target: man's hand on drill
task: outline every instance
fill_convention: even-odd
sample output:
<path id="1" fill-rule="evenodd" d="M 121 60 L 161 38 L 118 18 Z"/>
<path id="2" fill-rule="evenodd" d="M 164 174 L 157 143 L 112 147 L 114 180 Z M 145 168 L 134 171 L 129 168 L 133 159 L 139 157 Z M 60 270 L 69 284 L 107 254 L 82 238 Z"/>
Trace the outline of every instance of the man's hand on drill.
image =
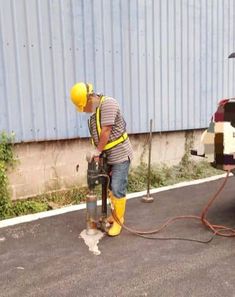
<path id="1" fill-rule="evenodd" d="M 98 149 L 94 148 L 96 149 L 91 150 L 87 155 L 86 158 L 88 162 L 91 162 L 94 158 L 94 161 L 98 162 L 99 161 L 99 157 L 101 153 Z"/>

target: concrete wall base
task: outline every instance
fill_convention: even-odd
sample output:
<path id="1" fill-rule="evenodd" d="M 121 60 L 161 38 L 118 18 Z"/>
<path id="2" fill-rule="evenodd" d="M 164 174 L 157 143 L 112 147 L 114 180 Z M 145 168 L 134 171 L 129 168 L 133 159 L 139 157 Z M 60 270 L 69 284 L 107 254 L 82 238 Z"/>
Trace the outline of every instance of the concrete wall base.
<path id="1" fill-rule="evenodd" d="M 38 195 L 52 191 L 71 188 L 78 186 L 86 185 L 86 171 L 87 169 L 86 154 L 92 148 L 89 139 L 75 139 L 71 140 L 52 141 L 33 143 L 23 143 L 15 145 L 15 153 L 19 162 L 13 170 L 9 174 L 10 188 L 13 200 L 18 199 L 24 199 L 28 197 Z M 173 165 L 178 163 L 184 154 L 185 150 L 185 142 L 188 135 L 193 135 L 195 147 L 199 144 L 201 134 L 205 130 L 194 130 L 196 131 L 157 133 L 153 133 L 152 142 L 152 164 L 164 163 L 168 165 Z M 148 144 L 149 134 L 139 134 L 137 135 L 130 135 L 130 139 L 134 150 L 134 159 L 131 166 L 136 167 L 142 161 L 148 163 Z M 75 170 L 77 165 L 79 165 L 78 171 Z"/>

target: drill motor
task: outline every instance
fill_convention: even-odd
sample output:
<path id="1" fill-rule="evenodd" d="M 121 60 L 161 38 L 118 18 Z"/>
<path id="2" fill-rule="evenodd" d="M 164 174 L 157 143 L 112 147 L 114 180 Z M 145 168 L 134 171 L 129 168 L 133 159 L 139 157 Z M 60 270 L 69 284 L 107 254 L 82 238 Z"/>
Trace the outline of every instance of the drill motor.
<path id="1" fill-rule="evenodd" d="M 98 162 L 93 159 L 89 162 L 90 158 L 89 160 L 87 156 L 87 160 L 88 162 L 87 177 L 87 181 L 88 189 L 91 191 L 93 191 L 96 186 L 100 184 L 102 184 L 102 185 L 107 183 L 107 179 L 109 179 L 108 171 L 108 167 L 107 162 L 105 155 L 101 155 Z"/>

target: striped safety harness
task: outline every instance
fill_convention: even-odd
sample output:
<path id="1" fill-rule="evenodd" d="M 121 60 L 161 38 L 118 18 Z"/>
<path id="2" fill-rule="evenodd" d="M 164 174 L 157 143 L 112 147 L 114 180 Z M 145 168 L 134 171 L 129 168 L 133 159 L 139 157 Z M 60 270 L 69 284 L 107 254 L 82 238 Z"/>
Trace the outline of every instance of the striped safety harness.
<path id="1" fill-rule="evenodd" d="M 115 140 L 108 142 L 105 146 L 103 150 L 104 151 L 106 151 L 113 148 L 119 144 L 124 142 L 124 141 L 128 139 L 128 135 L 125 131 L 120 137 Z M 101 109 L 100 111 L 101 106 L 104 101 L 106 97 L 104 96 L 102 96 L 100 102 L 100 103 L 96 110 L 96 126 L 98 137 L 99 138 L 100 138 L 101 130 Z M 91 133 L 91 128 L 90 131 Z M 90 125 L 89 126 L 90 128 Z M 92 133 L 91 134 L 92 136 Z M 94 144 L 94 141 L 93 142 Z"/>

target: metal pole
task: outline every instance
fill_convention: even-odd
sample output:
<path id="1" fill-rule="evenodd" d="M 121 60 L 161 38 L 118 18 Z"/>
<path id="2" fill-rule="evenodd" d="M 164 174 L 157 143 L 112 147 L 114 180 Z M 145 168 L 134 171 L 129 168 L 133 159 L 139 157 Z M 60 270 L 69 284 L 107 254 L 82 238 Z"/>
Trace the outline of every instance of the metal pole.
<path id="1" fill-rule="evenodd" d="M 86 197 L 86 223 L 87 221 L 86 228 L 86 234 L 89 235 L 93 235 L 97 234 L 97 196 L 92 192 L 94 191 L 90 191 L 90 192 Z"/>
<path id="2" fill-rule="evenodd" d="M 102 216 L 103 218 L 107 218 L 107 180 L 106 178 L 103 184 L 102 182 L 102 205 L 101 209 L 103 210 L 101 210 Z"/>
<path id="3" fill-rule="evenodd" d="M 145 202 L 153 202 L 154 198 L 152 196 L 151 198 L 150 191 L 150 181 L 151 165 L 151 157 L 152 141 L 152 118 L 150 121 L 150 126 L 149 143 L 149 151 L 148 162 L 148 166 L 147 183 L 147 195 L 143 197 L 142 196 L 142 201 Z"/>

